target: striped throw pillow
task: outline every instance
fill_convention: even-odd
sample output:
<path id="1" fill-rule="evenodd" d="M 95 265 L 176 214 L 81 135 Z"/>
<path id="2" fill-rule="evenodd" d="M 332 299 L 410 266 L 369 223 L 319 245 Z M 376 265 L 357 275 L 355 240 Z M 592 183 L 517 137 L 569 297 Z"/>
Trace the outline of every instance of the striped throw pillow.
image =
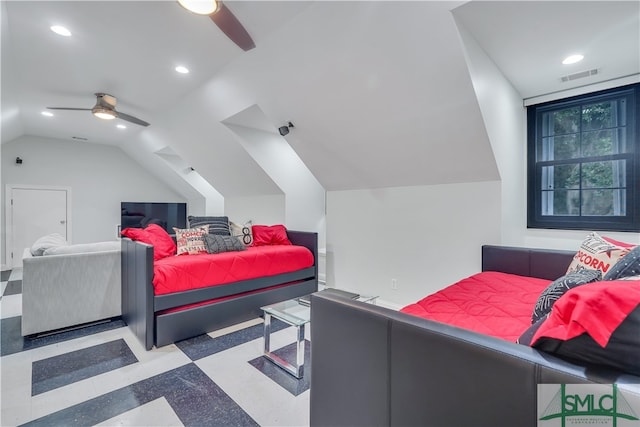
<path id="1" fill-rule="evenodd" d="M 207 225 L 209 226 L 209 234 L 229 236 L 231 235 L 230 230 L 228 216 L 188 216 L 189 226 L 192 228 Z"/>

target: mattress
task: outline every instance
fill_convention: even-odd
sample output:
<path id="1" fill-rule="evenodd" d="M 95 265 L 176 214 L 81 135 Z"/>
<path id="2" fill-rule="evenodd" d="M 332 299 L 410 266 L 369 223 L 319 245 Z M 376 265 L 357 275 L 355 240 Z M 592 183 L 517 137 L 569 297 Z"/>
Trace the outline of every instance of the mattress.
<path id="1" fill-rule="evenodd" d="M 245 251 L 208 254 L 171 256 L 154 262 L 154 276 L 152 281 L 155 295 L 161 295 L 246 280 L 292 272 L 313 266 L 314 262 L 313 254 L 307 247 L 292 245 L 264 246 L 250 247 Z"/>
<path id="2" fill-rule="evenodd" d="M 483 272 L 468 277 L 439 291 L 401 309 L 402 312 L 515 342 L 518 338 L 531 324 L 532 311 L 540 294 L 552 281 L 497 272 Z"/>

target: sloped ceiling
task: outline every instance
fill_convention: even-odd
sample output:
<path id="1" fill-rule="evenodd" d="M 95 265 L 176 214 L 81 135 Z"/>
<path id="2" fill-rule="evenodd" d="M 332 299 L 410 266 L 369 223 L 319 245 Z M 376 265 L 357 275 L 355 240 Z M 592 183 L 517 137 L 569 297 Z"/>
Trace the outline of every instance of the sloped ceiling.
<path id="1" fill-rule="evenodd" d="M 524 25 L 529 16 L 555 16 L 557 3 L 562 3 L 561 13 L 574 17 L 567 27 L 550 26 L 559 54 L 574 39 L 565 35 L 579 30 L 583 37 L 608 37 L 613 24 L 634 15 L 632 6 L 607 15 L 597 28 L 584 28 L 580 23 L 599 2 L 534 2 L 520 10 L 517 5 L 524 2 L 368 2 L 252 1 L 226 2 L 255 40 L 257 47 L 246 53 L 238 48 L 207 18 L 189 14 L 172 1 L 110 2 L 34 2 L 7 1 L 3 3 L 2 88 L 12 94 L 2 106 L 4 111 L 15 111 L 16 132 L 65 139 L 75 135 L 87 137 L 91 143 L 117 144 L 135 156 L 169 147 L 225 197 L 281 193 L 280 189 L 237 142 L 222 122 L 231 117 L 243 117 L 248 121 L 237 125 L 267 127 L 264 122 L 252 125 L 250 115 L 240 113 L 258 105 L 275 129 L 291 120 L 296 126 L 286 138 L 325 189 L 334 190 L 498 180 L 498 173 L 463 56 L 463 51 L 452 13 L 465 24 L 523 94 L 555 90 L 559 82 L 540 71 L 519 81 L 521 58 L 550 61 L 537 21 Z M 39 114 L 47 106 L 91 107 L 97 90 L 118 96 L 120 110 L 151 122 L 149 129 L 132 125 L 124 132 L 86 112 L 65 112 L 48 119 Z M 49 31 L 49 26 L 58 23 L 69 26 L 75 36 L 64 40 Z M 519 56 L 502 56 L 505 40 L 527 47 Z M 181 62 L 193 71 L 187 76 L 176 75 L 172 68 Z M 519 29 L 506 24 L 513 18 L 519 22 Z M 547 86 L 534 86 L 531 80 L 543 80 Z"/>
<path id="2" fill-rule="evenodd" d="M 456 18 L 471 32 L 487 53 L 525 99 L 576 87 L 638 74 L 640 70 L 640 1 L 589 1 L 585 2 L 565 1 L 519 1 L 515 2 L 495 1 L 473 1 L 453 10 Z M 566 82 L 561 82 L 561 77 L 591 69 L 600 71 L 597 76 Z M 562 65 L 561 60 L 570 55 L 578 53 L 584 55 L 584 61 L 571 65 Z"/>

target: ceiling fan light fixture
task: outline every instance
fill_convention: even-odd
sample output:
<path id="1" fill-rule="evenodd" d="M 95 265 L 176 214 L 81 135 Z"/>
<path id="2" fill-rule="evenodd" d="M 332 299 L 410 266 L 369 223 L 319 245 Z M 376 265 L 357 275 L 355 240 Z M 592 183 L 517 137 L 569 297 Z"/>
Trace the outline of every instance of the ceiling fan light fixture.
<path id="1" fill-rule="evenodd" d="M 101 119 L 107 120 L 111 120 L 117 118 L 116 113 L 112 110 L 104 108 L 98 107 L 97 107 L 92 110 L 93 115 Z"/>
<path id="2" fill-rule="evenodd" d="M 178 0 L 178 2 L 182 7 L 191 12 L 196 14 L 203 15 L 210 15 L 214 13 L 218 8 L 218 0 Z"/>

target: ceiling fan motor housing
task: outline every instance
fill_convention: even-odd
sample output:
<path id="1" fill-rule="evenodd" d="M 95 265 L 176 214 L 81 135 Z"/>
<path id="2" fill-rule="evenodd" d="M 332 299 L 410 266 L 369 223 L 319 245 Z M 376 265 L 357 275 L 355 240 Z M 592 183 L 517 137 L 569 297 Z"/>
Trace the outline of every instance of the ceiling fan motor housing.
<path id="1" fill-rule="evenodd" d="M 113 109 L 115 108 L 117 100 L 114 96 L 108 94 L 102 93 L 97 93 L 94 95 L 98 98 L 97 99 L 96 107 L 100 106 Z"/>

